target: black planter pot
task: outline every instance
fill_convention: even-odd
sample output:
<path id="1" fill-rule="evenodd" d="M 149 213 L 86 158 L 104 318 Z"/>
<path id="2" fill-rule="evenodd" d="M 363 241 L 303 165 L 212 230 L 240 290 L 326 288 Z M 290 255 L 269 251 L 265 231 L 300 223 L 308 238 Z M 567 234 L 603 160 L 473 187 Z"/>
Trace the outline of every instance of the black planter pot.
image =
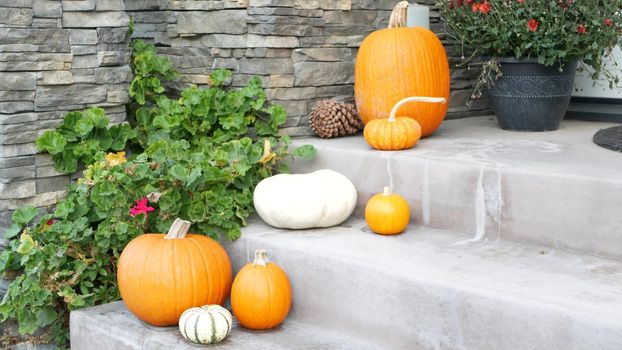
<path id="1" fill-rule="evenodd" d="M 570 102 L 576 71 L 577 61 L 566 62 L 561 73 L 558 65 L 546 67 L 533 59 L 524 59 L 502 58 L 499 61 L 502 74 L 489 88 L 489 99 L 501 127 L 506 130 L 529 131 L 546 131 L 558 129 Z"/>

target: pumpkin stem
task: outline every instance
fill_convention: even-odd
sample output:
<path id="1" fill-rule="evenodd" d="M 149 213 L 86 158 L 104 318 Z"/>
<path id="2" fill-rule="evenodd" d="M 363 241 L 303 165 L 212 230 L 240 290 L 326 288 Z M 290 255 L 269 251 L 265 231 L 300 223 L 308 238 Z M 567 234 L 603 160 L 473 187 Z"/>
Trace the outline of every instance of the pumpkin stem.
<path id="1" fill-rule="evenodd" d="M 416 102 L 439 103 L 445 103 L 446 99 L 443 97 L 427 97 L 414 96 L 410 97 L 407 97 L 397 102 L 390 112 L 389 118 L 388 122 L 395 122 L 396 114 L 401 106 L 406 103 L 412 102 Z"/>
<path id="2" fill-rule="evenodd" d="M 255 259 L 253 263 L 254 266 L 260 266 L 265 267 L 266 265 L 269 261 L 266 250 L 261 249 L 255 251 Z"/>
<path id="3" fill-rule="evenodd" d="M 383 194 L 384 196 L 388 196 L 392 194 L 392 192 L 389 186 L 384 186 L 383 190 Z"/>
<path id="4" fill-rule="evenodd" d="M 396 4 L 390 16 L 388 28 L 393 28 L 406 27 L 407 23 L 407 9 L 409 5 L 408 1 L 402 1 Z"/>
<path id="5" fill-rule="evenodd" d="M 186 235 L 191 226 L 191 222 L 178 218 L 176 218 L 171 226 L 168 231 L 164 239 L 183 239 Z"/>

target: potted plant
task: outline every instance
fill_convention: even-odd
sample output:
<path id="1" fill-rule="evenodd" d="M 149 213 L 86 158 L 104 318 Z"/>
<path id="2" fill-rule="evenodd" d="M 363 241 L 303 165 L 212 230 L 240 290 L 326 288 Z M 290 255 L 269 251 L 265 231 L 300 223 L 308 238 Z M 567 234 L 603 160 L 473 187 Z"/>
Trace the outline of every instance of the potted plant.
<path id="1" fill-rule="evenodd" d="M 461 45 L 463 50 L 472 53 L 465 61 L 480 56 L 485 56 L 481 75 L 476 90 L 486 83 L 489 88 L 489 99 L 502 129 L 530 131 L 554 130 L 558 128 L 570 101 L 578 61 L 596 77 L 604 73 L 613 87 L 619 79 L 610 72 L 603 72 L 602 57 L 619 42 L 622 27 L 621 0 L 438 0 L 437 4 L 442 17 L 457 45 Z"/>

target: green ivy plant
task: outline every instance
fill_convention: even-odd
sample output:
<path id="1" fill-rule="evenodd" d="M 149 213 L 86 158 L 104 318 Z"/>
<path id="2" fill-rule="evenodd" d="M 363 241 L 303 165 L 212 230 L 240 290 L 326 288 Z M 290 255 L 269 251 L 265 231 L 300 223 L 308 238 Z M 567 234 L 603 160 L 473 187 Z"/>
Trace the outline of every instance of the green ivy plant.
<path id="1" fill-rule="evenodd" d="M 36 208 L 26 207 L 14 211 L 12 226 L 4 233 L 10 244 L 0 255 L 0 272 L 17 274 L 0 305 L 0 319 L 16 318 L 21 334 L 38 334 L 41 339 L 54 342 L 61 348 L 68 346 L 68 316 L 70 310 L 118 300 L 115 265 L 121 252 L 131 239 L 146 232 L 165 232 L 176 216 L 193 221 L 192 231 L 215 237 L 238 238 L 248 216 L 253 212 L 252 193 L 257 183 L 277 170 L 287 171 L 287 163 L 293 156 L 310 157 L 316 152 L 310 145 L 289 150 L 290 138 L 279 134 L 278 129 L 285 121 L 286 113 L 281 106 L 269 104 L 258 79 L 252 79 L 246 88 L 228 90 L 223 84 L 230 79 L 230 71 L 218 70 L 211 74 L 212 87 L 202 89 L 194 87 L 184 90 L 179 98 L 173 99 L 165 95 L 164 82 L 178 76 L 168 61 L 156 55 L 153 46 L 134 41 L 133 68 L 135 76 L 130 87 L 133 111 L 130 124 L 110 125 L 102 109 L 96 108 L 68 114 L 56 130 L 44 133 L 37 141 L 38 148 L 53 155 L 56 169 L 69 173 L 84 165 L 83 176 L 69 186 L 66 197 L 58 202 L 53 213 L 41 215 Z M 131 149 L 131 155 L 126 157 L 124 152 Z"/>
<path id="2" fill-rule="evenodd" d="M 124 150 L 128 141 L 136 138 L 136 133 L 129 124 L 118 124 L 109 127 L 109 120 L 105 115 L 105 111 L 101 108 L 91 108 L 82 112 L 74 111 L 67 114 L 60 125 L 54 130 L 48 130 L 36 140 L 37 148 L 52 155 L 55 168 L 59 171 L 67 173 L 72 173 L 76 171 L 79 163 L 86 164 L 93 163 L 95 154 L 100 151 L 119 151 Z"/>

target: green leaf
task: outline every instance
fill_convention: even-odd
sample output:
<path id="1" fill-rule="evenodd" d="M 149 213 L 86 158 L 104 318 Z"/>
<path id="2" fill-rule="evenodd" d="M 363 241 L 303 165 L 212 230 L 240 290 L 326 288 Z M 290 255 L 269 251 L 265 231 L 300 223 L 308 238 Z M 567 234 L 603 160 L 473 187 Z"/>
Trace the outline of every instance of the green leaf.
<path id="1" fill-rule="evenodd" d="M 95 128 L 102 129 L 107 127 L 109 122 L 108 118 L 105 115 L 105 109 L 98 107 L 88 108 L 84 113 L 85 117 L 89 119 L 92 123 Z"/>
<path id="2" fill-rule="evenodd" d="M 21 230 L 21 226 L 18 224 L 14 222 L 8 227 L 4 234 L 4 238 L 6 239 L 10 239 L 16 236 Z"/>
<path id="3" fill-rule="evenodd" d="M 36 141 L 36 145 L 38 150 L 47 152 L 53 155 L 57 154 L 62 151 L 67 143 L 65 137 L 58 132 L 54 130 L 48 130 L 41 135 Z"/>
<path id="4" fill-rule="evenodd" d="M 38 311 L 37 314 L 37 326 L 40 327 L 44 327 L 49 325 L 55 322 L 58 316 L 57 312 L 55 311 L 53 307 L 49 306 L 46 306 Z"/>
<path id="5" fill-rule="evenodd" d="M 53 160 L 55 169 L 61 172 L 68 173 L 72 173 L 77 170 L 78 162 L 78 157 L 74 154 L 73 149 L 66 149 L 61 153 L 57 154 L 53 156 Z"/>
<path id="6" fill-rule="evenodd" d="M 210 75 L 210 81 L 213 86 L 220 86 L 225 84 L 231 77 L 231 71 L 224 69 L 218 69 L 213 71 Z"/>
<path id="7" fill-rule="evenodd" d="M 298 147 L 293 151 L 293 155 L 300 157 L 309 159 L 314 157 L 317 153 L 317 151 L 314 147 L 313 145 L 303 145 L 299 147 Z"/>
<path id="8" fill-rule="evenodd" d="M 75 129 L 76 133 L 80 136 L 85 136 L 89 134 L 93 129 L 94 125 L 92 120 L 87 118 L 81 118 L 81 119 L 77 121 L 75 125 Z"/>
<path id="9" fill-rule="evenodd" d="M 55 217 L 65 219 L 75 210 L 75 205 L 73 202 L 69 201 L 62 201 L 57 204 L 57 206 L 54 215 Z"/>
<path id="10" fill-rule="evenodd" d="M 5 271 L 10 267 L 13 253 L 10 250 L 6 249 L 7 250 L 3 250 L 0 254 L 0 273 Z"/>
<path id="11" fill-rule="evenodd" d="M 186 180 L 188 176 L 188 170 L 183 166 L 179 164 L 175 164 L 170 170 L 170 173 L 173 177 L 182 181 L 186 181 Z"/>
<path id="12" fill-rule="evenodd" d="M 38 214 L 38 209 L 34 207 L 30 206 L 27 206 L 16 209 L 12 215 L 12 219 L 14 223 L 19 224 L 17 225 L 22 226 L 28 223 L 35 218 Z"/>

